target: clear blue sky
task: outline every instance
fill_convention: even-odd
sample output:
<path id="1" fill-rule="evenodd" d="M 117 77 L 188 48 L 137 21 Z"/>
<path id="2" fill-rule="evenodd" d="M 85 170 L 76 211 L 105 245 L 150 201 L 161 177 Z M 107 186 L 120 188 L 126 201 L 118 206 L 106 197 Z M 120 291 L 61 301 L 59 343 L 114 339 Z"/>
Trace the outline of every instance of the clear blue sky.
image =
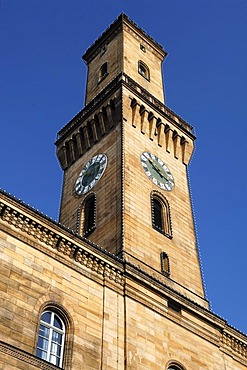
<path id="1" fill-rule="evenodd" d="M 54 143 L 57 131 L 67 123 L 84 105 L 86 68 L 80 57 L 87 48 L 108 26 L 123 11 L 158 42 L 162 44 L 169 54 L 164 64 L 164 78 L 166 90 L 167 105 L 195 127 L 197 136 L 196 149 L 190 168 L 190 176 L 200 249 L 208 298 L 211 302 L 213 311 L 228 320 L 231 325 L 247 333 L 246 309 L 247 255 L 247 161 L 246 156 L 247 140 L 247 0 L 241 0 L 100 0 L 0 0 L 0 118 L 1 132 L 0 187 L 53 218 L 57 219 L 62 180 L 62 173 L 56 160 Z"/>

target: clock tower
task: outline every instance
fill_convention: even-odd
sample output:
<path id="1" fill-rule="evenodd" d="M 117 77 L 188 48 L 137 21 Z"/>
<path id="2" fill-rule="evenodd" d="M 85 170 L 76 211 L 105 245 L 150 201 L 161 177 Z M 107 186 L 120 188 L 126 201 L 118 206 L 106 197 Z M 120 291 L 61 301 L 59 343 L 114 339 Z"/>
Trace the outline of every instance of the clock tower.
<path id="1" fill-rule="evenodd" d="M 0 189 L 0 323 L 1 327 L 0 350 L 0 369 L 43 369 L 86 370 L 220 370 L 247 370 L 247 337 L 210 310 L 204 292 L 197 247 L 187 172 L 195 138 L 192 127 L 165 105 L 161 65 L 166 56 L 164 49 L 125 15 L 121 14 L 86 52 L 83 57 L 88 69 L 85 107 L 60 130 L 57 141 L 57 155 L 64 173 L 59 223 L 53 220 Z"/>
<path id="2" fill-rule="evenodd" d="M 125 15 L 121 14 L 117 19 L 84 54 L 83 59 L 88 67 L 85 107 L 64 127 L 58 132 L 57 155 L 64 173 L 63 186 L 59 222 L 119 258 L 138 268 L 143 272 L 162 281 L 170 288 L 206 308 L 209 304 L 205 299 L 196 239 L 187 170 L 193 150 L 195 137 L 191 126 L 165 105 L 162 71 L 162 63 L 167 54 L 163 48 Z"/>

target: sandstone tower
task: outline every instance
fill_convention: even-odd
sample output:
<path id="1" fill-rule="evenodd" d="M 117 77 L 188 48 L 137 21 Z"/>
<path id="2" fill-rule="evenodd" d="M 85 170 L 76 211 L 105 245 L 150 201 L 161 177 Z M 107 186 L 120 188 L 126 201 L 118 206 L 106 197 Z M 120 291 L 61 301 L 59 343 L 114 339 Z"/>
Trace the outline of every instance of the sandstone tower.
<path id="1" fill-rule="evenodd" d="M 61 203 L 60 222 L 112 253 L 147 271 L 161 271 L 161 254 L 168 255 L 167 272 L 162 279 L 169 277 L 169 284 L 206 307 L 200 271 L 187 176 L 187 168 L 193 149 L 194 138 L 192 127 L 164 105 L 164 94 L 162 76 L 162 62 L 166 55 L 164 49 L 124 16 L 120 16 L 116 22 L 88 49 L 83 57 L 88 67 L 86 95 L 86 108 L 81 112 L 59 132 L 59 138 L 57 142 L 59 160 L 64 171 L 63 195 Z M 99 181 L 92 180 L 87 189 L 81 194 L 76 182 L 84 166 L 98 155 L 105 155 L 104 174 Z M 91 230 L 83 224 L 87 214 L 87 201 L 94 198 L 91 202 L 94 212 Z M 169 175 L 164 172 L 165 166 L 169 171 Z"/>
<path id="2" fill-rule="evenodd" d="M 56 143 L 58 159 L 64 172 L 59 224 L 1 191 L 0 197 L 0 230 L 2 257 L 1 279 L 3 296 L 1 313 L 2 327 L 0 361 L 4 369 L 107 369 L 159 369 L 172 370 L 207 369 L 224 370 L 247 369 L 247 338 L 211 312 L 204 291 L 196 240 L 187 171 L 193 150 L 195 137 L 192 126 L 166 106 L 162 74 L 162 63 L 167 54 L 163 48 L 125 15 L 121 14 L 86 52 L 83 57 L 88 68 L 85 107 L 59 131 Z"/>

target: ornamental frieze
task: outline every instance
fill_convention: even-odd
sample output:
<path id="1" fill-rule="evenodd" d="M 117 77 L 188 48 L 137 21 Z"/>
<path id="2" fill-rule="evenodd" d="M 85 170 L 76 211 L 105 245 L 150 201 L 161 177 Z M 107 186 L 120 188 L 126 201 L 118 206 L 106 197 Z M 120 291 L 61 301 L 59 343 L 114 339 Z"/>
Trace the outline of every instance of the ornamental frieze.
<path id="1" fill-rule="evenodd" d="M 239 339 L 229 333 L 223 332 L 221 341 L 224 347 L 227 347 L 237 354 L 246 359 L 247 359 L 247 343 L 245 343 Z"/>
<path id="2" fill-rule="evenodd" d="M 58 233 L 43 225 L 30 217 L 25 215 L 2 202 L 0 202 L 0 217 L 3 222 L 15 227 L 15 228 L 52 248 L 56 249 L 60 253 L 74 260 L 87 268 L 121 285 L 123 284 L 123 273 L 109 262 L 104 261 L 92 251 L 88 251 L 80 245 L 70 240 Z"/>

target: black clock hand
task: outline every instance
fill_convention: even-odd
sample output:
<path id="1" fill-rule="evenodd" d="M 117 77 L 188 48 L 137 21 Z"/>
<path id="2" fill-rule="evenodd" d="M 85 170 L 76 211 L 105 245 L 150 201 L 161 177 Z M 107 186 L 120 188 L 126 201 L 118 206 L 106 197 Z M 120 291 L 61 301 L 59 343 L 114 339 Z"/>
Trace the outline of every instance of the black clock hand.
<path id="1" fill-rule="evenodd" d="M 171 180 L 170 179 L 167 175 L 166 173 L 162 173 L 158 166 L 150 159 L 151 158 L 145 155 L 147 154 L 144 154 L 146 158 L 153 168 L 159 175 L 162 179 L 163 178 L 167 181 Z"/>
<path id="2" fill-rule="evenodd" d="M 148 160 L 149 162 L 157 173 L 158 173 L 161 178 L 165 178 L 167 181 L 167 177 L 163 175 L 163 174 L 159 168 L 157 167 L 159 166 L 157 166 L 153 163 L 154 162 L 149 159 Z"/>

